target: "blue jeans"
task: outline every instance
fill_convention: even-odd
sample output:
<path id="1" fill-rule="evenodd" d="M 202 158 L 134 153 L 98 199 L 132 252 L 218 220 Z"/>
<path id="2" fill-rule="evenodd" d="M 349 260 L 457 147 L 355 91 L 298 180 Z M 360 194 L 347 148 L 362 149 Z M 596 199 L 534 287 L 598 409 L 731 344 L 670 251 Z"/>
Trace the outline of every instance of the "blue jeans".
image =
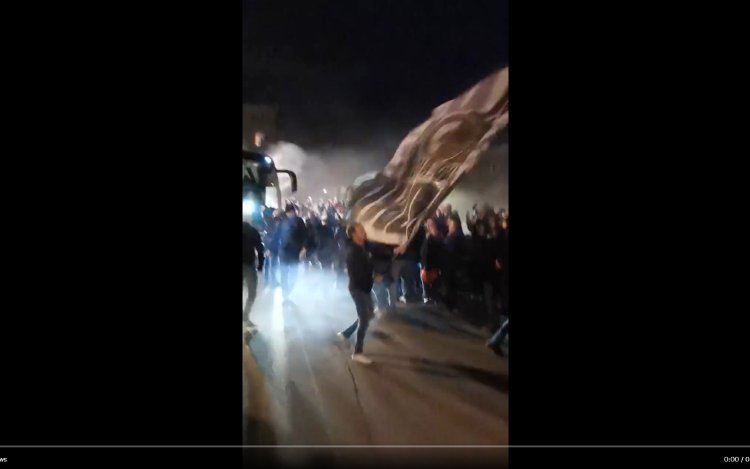
<path id="1" fill-rule="evenodd" d="M 376 281 L 373 286 L 373 292 L 375 296 L 377 307 L 382 311 L 388 311 L 392 310 L 394 304 L 397 299 L 391 296 L 389 291 L 391 287 L 391 282 L 387 280 L 385 280 L 378 282 Z"/>
<path id="2" fill-rule="evenodd" d="M 282 290 L 282 295 L 284 299 L 288 299 L 296 282 L 297 273 L 299 269 L 299 261 L 287 260 L 282 259 L 280 263 L 280 282 Z"/>
<path id="3" fill-rule="evenodd" d="M 489 340 L 489 344 L 492 346 L 500 346 L 509 332 L 509 319 L 506 319 L 502 325 Z"/>
<path id="4" fill-rule="evenodd" d="M 485 305 L 487 324 L 491 330 L 497 328 L 499 324 L 499 317 L 496 310 L 496 295 L 497 293 L 491 281 L 485 280 L 483 283 L 483 294 Z"/>
<path id="5" fill-rule="evenodd" d="M 267 284 L 274 286 L 278 284 L 278 275 L 279 261 L 277 255 L 273 254 L 271 256 L 266 258 L 264 266 L 264 273 L 265 279 Z"/>
<path id="6" fill-rule="evenodd" d="M 243 280 L 244 286 L 246 286 L 248 291 L 248 295 L 243 308 L 243 320 L 249 320 L 249 315 L 253 304 L 256 298 L 258 278 L 258 273 L 254 264 L 243 264 Z"/>
<path id="7" fill-rule="evenodd" d="M 371 293 L 358 290 L 349 290 L 354 301 L 358 318 L 354 323 L 342 332 L 343 337 L 349 338 L 356 330 L 357 334 L 355 349 L 355 353 L 363 353 L 363 348 L 364 338 L 370 321 L 373 317 L 374 313 L 374 308 Z"/>
<path id="8" fill-rule="evenodd" d="M 409 302 L 414 300 L 419 296 L 416 288 L 417 284 L 422 282 L 419 279 L 419 268 L 416 262 L 403 259 L 398 259 L 393 261 L 391 269 L 391 274 L 392 282 L 390 286 L 390 293 L 391 301 L 395 304 L 401 293 Z"/>

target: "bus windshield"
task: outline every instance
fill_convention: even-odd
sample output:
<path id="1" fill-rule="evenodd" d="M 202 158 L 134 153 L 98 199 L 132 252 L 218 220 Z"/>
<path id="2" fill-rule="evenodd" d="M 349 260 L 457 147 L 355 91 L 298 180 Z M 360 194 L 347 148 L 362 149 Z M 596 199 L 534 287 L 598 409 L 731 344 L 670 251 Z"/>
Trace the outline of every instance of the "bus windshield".
<path id="1" fill-rule="evenodd" d="M 278 180 L 275 169 L 272 165 L 263 164 L 253 161 L 245 160 L 243 163 L 243 197 L 247 197 L 251 196 L 258 205 L 262 205 L 275 207 L 279 207 L 280 194 Z"/>

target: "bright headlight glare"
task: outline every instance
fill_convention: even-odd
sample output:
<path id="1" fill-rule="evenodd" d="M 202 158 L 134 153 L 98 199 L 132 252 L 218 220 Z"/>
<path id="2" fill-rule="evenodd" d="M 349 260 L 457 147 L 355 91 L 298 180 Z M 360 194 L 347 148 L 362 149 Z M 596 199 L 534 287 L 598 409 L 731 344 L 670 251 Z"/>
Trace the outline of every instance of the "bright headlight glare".
<path id="1" fill-rule="evenodd" d="M 251 200 L 247 199 L 243 200 L 243 215 L 248 215 L 254 212 L 255 208 L 255 203 Z"/>

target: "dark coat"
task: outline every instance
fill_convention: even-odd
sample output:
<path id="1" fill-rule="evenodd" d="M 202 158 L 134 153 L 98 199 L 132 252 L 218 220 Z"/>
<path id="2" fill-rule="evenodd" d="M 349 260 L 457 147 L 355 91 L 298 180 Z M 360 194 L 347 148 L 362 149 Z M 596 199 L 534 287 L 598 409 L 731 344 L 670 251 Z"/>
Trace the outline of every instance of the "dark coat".
<path id="1" fill-rule="evenodd" d="M 443 253 L 443 240 L 440 238 L 436 238 L 431 236 L 427 236 L 424 241 L 421 250 L 421 261 L 423 269 L 432 270 L 438 270 L 442 269 Z"/>
<path id="2" fill-rule="evenodd" d="M 373 268 L 370 257 L 365 248 L 354 243 L 350 242 L 347 247 L 346 261 L 346 265 L 349 278 L 349 289 L 367 293 L 371 292 L 373 284 Z"/>
<path id="3" fill-rule="evenodd" d="M 275 235 L 274 243 L 278 250 L 280 258 L 285 261 L 294 261 L 299 259 L 299 255 L 307 240 L 307 230 L 303 220 L 296 216 L 295 217 L 282 219 L 277 228 Z"/>
<path id="4" fill-rule="evenodd" d="M 259 270 L 262 269 L 264 261 L 264 247 L 259 232 L 247 222 L 243 222 L 242 239 L 243 239 L 242 248 L 242 262 L 246 265 L 255 265 L 257 259 Z"/>

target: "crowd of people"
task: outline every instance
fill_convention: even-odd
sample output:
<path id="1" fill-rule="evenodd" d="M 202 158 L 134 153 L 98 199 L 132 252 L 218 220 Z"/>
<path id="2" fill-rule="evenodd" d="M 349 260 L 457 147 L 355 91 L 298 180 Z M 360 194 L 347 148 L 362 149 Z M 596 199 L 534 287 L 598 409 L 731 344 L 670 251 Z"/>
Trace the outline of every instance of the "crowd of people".
<path id="1" fill-rule="evenodd" d="M 488 206 L 477 208 L 466 214 L 465 223 L 469 233 L 464 232 L 461 217 L 447 204 L 436 211 L 418 231 L 407 247 L 390 250 L 382 247 L 372 249 L 373 260 L 375 267 L 375 285 L 373 289 L 378 309 L 392 311 L 395 301 L 409 302 L 420 301 L 430 304 L 439 303 L 455 313 L 466 313 L 459 308 L 458 304 L 472 304 L 472 301 L 459 301 L 459 294 L 465 299 L 481 298 L 483 313 L 482 321 L 487 328 L 496 333 L 487 345 L 498 354 L 503 355 L 502 344 L 509 331 L 509 258 L 508 251 L 509 229 L 509 219 L 507 210 L 494 210 Z"/>
<path id="2" fill-rule="evenodd" d="M 475 206 L 465 217 L 466 234 L 459 214 L 447 204 L 438 209 L 418 231 L 409 244 L 400 248 L 369 242 L 365 245 L 372 267 L 373 282 L 372 291 L 375 311 L 379 313 L 393 313 L 397 302 L 439 304 L 456 313 L 462 313 L 458 305 L 471 303 L 459 299 L 460 295 L 481 300 L 483 321 L 487 328 L 496 332 L 487 345 L 498 354 L 503 355 L 501 345 L 509 331 L 509 258 L 508 254 L 509 220 L 507 211 Z M 271 286 L 281 286 L 283 298 L 287 301 L 293 288 L 300 264 L 309 269 L 330 269 L 340 280 L 347 274 L 346 255 L 351 243 L 352 225 L 345 225 L 345 205 L 336 199 L 315 203 L 309 198 L 303 205 L 293 199 L 285 202 L 284 212 L 267 208 L 263 210 L 263 225 L 258 229 L 264 247 L 257 255 L 266 257 L 265 262 L 259 261 L 258 271 L 265 265 L 265 279 Z M 250 312 L 247 306 L 243 312 L 246 316 Z"/>
<path id="3" fill-rule="evenodd" d="M 345 208 L 336 198 L 325 203 L 321 199 L 317 205 L 309 197 L 305 204 L 301 204 L 295 199 L 286 200 L 284 212 L 267 207 L 263 211 L 263 223 L 262 230 L 267 256 L 265 280 L 275 286 L 280 285 L 287 299 L 294 285 L 293 273 L 289 272 L 291 266 L 298 267 L 300 262 L 309 268 L 329 269 L 340 273 L 344 273 L 344 255 L 347 239 L 344 220 Z"/>

